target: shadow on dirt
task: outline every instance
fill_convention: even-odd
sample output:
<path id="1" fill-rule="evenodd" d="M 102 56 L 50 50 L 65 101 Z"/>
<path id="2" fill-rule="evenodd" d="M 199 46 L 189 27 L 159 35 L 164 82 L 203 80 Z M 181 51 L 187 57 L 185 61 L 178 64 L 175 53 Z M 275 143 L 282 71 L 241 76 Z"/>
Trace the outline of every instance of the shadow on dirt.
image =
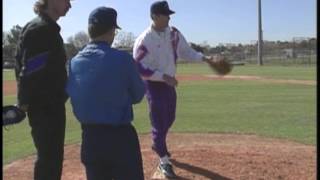
<path id="1" fill-rule="evenodd" d="M 183 169 L 190 172 L 194 174 L 197 174 L 204 177 L 214 180 L 232 180 L 232 179 L 225 177 L 222 176 L 218 174 L 205 169 L 200 167 L 195 166 L 185 163 L 177 161 L 173 159 L 171 161 L 174 166 L 178 168 Z M 189 180 L 187 179 L 182 177 L 178 177 L 177 179 L 182 180 Z"/>

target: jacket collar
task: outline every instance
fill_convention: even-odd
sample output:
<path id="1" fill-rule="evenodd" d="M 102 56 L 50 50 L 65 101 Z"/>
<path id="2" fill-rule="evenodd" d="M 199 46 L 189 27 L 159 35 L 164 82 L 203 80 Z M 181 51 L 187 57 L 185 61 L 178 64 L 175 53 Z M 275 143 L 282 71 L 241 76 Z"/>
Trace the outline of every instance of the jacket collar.
<path id="1" fill-rule="evenodd" d="M 57 22 L 52 19 L 45 13 L 40 13 L 39 16 L 51 26 L 58 32 L 60 32 L 60 28 L 61 29 L 59 25 L 58 26 Z"/>
<path id="2" fill-rule="evenodd" d="M 111 47 L 111 45 L 105 41 L 91 41 L 89 44 L 100 46 L 102 46 Z"/>
<path id="3" fill-rule="evenodd" d="M 152 26 L 153 25 L 150 25 L 149 29 L 151 32 L 153 36 L 160 37 L 159 32 L 156 31 Z M 164 31 L 163 31 L 166 35 L 166 36 L 170 34 L 170 27 L 168 27 L 170 26 L 166 27 Z"/>

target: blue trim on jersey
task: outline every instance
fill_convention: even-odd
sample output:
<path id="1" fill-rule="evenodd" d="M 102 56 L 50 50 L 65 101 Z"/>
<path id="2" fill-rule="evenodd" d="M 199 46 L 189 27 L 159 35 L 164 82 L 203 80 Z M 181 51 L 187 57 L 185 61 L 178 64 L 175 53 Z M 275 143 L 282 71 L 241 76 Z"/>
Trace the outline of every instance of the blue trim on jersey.
<path id="1" fill-rule="evenodd" d="M 48 58 L 49 52 L 44 52 L 46 53 L 42 53 L 38 55 L 28 59 L 25 67 L 24 72 L 27 75 L 29 75 L 37 71 L 38 71 L 44 67 L 47 62 Z"/>

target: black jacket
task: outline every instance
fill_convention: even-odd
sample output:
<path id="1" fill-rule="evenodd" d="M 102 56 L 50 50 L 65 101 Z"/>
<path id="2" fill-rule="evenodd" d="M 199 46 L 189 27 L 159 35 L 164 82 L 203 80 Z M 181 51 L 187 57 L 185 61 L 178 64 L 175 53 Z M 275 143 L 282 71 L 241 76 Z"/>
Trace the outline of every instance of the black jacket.
<path id="1" fill-rule="evenodd" d="M 67 78 L 66 66 L 66 52 L 65 52 L 63 40 L 60 34 L 60 28 L 57 23 L 46 15 L 40 15 L 28 23 L 26 25 L 22 30 L 18 44 L 16 58 L 16 76 L 18 88 L 18 103 L 21 105 L 44 105 L 54 103 L 65 102 L 67 98 L 67 95 L 65 91 L 65 87 Z"/>

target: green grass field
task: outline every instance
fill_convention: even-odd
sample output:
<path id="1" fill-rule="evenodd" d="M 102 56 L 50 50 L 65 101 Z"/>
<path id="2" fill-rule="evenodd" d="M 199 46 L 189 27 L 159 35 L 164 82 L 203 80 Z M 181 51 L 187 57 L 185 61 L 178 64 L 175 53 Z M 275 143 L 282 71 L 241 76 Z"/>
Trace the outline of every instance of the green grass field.
<path id="1" fill-rule="evenodd" d="M 180 82 L 177 91 L 178 95 L 177 114 L 176 122 L 172 128 L 173 132 L 233 133 L 244 134 L 255 134 L 261 136 L 286 139 L 306 144 L 312 145 L 316 144 L 316 85 L 304 85 L 272 83 L 257 81 L 243 81 L 239 80 L 215 81 L 210 81 L 186 81 Z M 34 153 L 35 151 L 30 134 L 30 128 L 27 120 L 20 124 L 10 127 L 7 132 L 3 127 L 3 164 L 6 164 L 14 160 Z M 260 67 L 252 65 L 247 65 L 243 66 L 236 66 L 231 75 L 248 75 L 261 76 L 276 79 L 316 80 L 316 67 L 304 66 L 266 66 Z M 135 119 L 134 124 L 139 133 L 150 133 L 150 127 L 146 100 L 144 99 L 142 103 L 134 106 Z M 79 124 L 74 118 L 69 101 L 67 104 L 67 118 L 66 141 L 67 144 L 80 142 L 80 128 Z M 202 64 L 180 64 L 178 67 L 178 74 L 211 74 L 210 68 Z M 15 102 L 16 96 L 3 96 L 3 104 L 11 104 Z M 5 71 L 3 74 L 3 80 L 14 80 L 13 72 Z"/>

